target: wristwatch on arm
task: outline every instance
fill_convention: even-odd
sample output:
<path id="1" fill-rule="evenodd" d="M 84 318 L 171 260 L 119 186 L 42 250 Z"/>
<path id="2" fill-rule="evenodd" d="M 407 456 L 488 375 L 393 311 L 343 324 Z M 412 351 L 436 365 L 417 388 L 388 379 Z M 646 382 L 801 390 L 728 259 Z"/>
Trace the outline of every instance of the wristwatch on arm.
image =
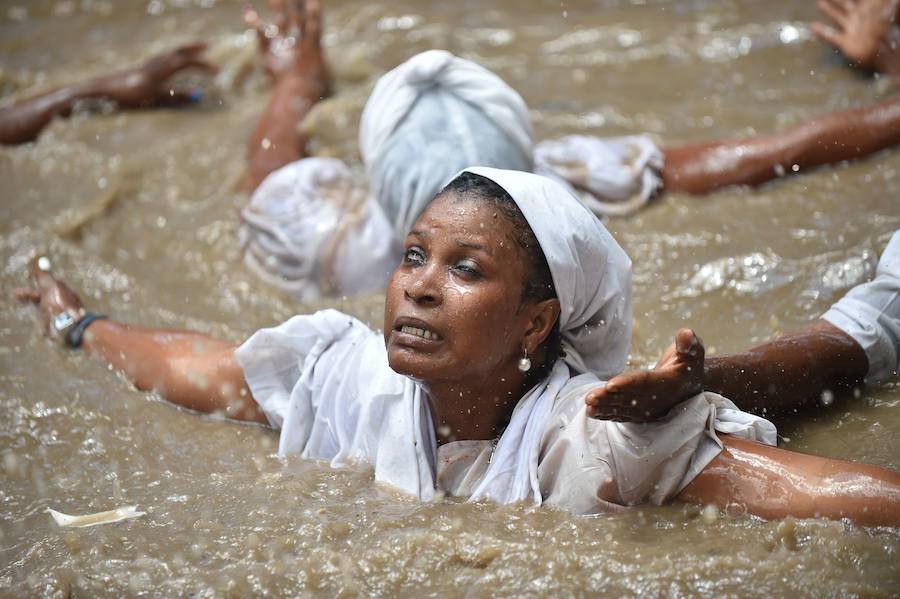
<path id="1" fill-rule="evenodd" d="M 55 316 L 52 321 L 52 326 L 57 334 L 69 348 L 76 349 L 82 345 L 84 334 L 88 326 L 96 320 L 107 319 L 106 315 L 89 312 L 85 312 L 80 315 L 75 314 L 69 311 L 65 311 Z"/>

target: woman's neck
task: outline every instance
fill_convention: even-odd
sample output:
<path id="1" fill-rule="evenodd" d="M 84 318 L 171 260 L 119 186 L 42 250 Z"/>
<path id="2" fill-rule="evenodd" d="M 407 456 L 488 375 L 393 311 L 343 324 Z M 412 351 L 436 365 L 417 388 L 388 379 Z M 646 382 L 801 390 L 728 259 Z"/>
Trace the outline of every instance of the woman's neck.
<path id="1" fill-rule="evenodd" d="M 449 382 L 433 382 L 421 383 L 427 394 L 433 423 L 439 445 L 448 442 L 466 440 L 487 440 L 497 438 L 508 423 L 511 414 L 519 400 L 536 382 L 535 377 L 516 372 L 501 374 L 479 384 L 463 384 L 457 381 Z"/>

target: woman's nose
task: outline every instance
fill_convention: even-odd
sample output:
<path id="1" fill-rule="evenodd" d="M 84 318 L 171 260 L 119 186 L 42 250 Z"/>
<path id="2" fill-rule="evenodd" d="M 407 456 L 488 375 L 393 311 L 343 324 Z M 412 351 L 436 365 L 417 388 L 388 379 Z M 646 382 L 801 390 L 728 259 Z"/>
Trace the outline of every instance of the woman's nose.
<path id="1" fill-rule="evenodd" d="M 441 270 L 438 265 L 432 263 L 415 270 L 407 281 L 404 293 L 408 299 L 418 304 L 435 304 L 440 302 L 441 298 L 441 291 L 440 278 Z"/>

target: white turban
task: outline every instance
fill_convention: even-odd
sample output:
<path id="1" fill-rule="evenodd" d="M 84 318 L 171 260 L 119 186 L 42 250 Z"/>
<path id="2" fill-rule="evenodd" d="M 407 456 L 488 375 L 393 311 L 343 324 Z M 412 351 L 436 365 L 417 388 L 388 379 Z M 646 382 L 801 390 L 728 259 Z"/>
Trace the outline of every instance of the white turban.
<path id="1" fill-rule="evenodd" d="M 514 200 L 532 229 L 546 257 L 561 307 L 560 328 L 566 363 L 577 372 L 592 372 L 602 379 L 610 378 L 623 370 L 630 347 L 631 333 L 631 260 L 590 210 L 557 182 L 535 174 L 474 166 L 465 170 L 493 181 L 505 190 Z"/>
<path id="2" fill-rule="evenodd" d="M 360 124 L 359 145 L 372 191 L 393 225 L 398 238 L 403 239 L 410 227 L 438 191 L 460 170 L 473 164 L 486 164 L 497 167 L 529 171 L 532 166 L 532 131 L 527 106 L 521 96 L 496 75 L 481 66 L 442 50 L 431 50 L 417 55 L 380 78 L 364 108 Z"/>

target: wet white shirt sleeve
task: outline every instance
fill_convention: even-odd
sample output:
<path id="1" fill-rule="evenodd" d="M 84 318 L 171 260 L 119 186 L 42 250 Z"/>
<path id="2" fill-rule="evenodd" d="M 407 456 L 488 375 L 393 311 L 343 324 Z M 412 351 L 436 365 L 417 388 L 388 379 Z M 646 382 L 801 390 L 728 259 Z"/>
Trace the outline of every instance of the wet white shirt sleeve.
<path id="1" fill-rule="evenodd" d="M 900 231 L 894 233 L 882 255 L 877 266 L 875 280 L 854 287 L 821 317 L 844 331 L 862 346 L 868 358 L 869 366 L 866 382 L 871 384 L 881 382 L 894 375 L 900 370 Z"/>
<path id="2" fill-rule="evenodd" d="M 431 499 L 434 491 L 433 475 L 435 456 L 434 430 L 421 391 L 411 380 L 390 370 L 382 337 L 355 318 L 334 310 L 323 310 L 312 315 L 296 316 L 276 327 L 258 331 L 234 352 L 253 396 L 273 426 L 280 429 L 279 455 L 296 454 L 306 458 L 328 460 L 333 468 L 362 462 L 374 467 L 375 479 L 425 500 Z"/>
<path id="3" fill-rule="evenodd" d="M 359 406 L 359 379 L 352 375 L 371 354 L 371 346 L 380 342 L 374 332 L 354 318 L 334 310 L 324 310 L 311 315 L 296 316 L 276 327 L 258 331 L 236 350 L 235 355 L 244 372 L 249 388 L 273 427 L 280 429 L 279 455 L 298 454 L 311 458 L 330 459 L 340 451 L 342 430 L 352 434 L 361 413 Z"/>
<path id="4" fill-rule="evenodd" d="M 602 384 L 589 374 L 572 378 L 556 401 L 544 432 L 538 473 L 544 501 L 578 514 L 607 512 L 647 502 L 659 505 L 673 498 L 717 456 L 723 447 L 716 432 L 729 434 L 772 445 L 776 444 L 776 430 L 772 422 L 741 411 L 730 401 L 714 393 L 704 392 L 676 406 L 662 420 L 640 424 L 595 420 L 586 416 L 584 397 L 588 391 Z"/>

